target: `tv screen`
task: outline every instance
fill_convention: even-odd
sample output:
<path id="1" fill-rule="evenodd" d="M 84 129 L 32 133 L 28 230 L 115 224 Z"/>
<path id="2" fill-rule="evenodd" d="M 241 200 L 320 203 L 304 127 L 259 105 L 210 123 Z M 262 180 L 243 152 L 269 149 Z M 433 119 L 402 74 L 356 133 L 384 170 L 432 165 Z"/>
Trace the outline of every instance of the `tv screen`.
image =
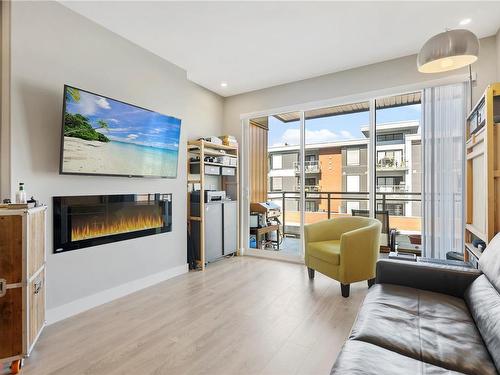
<path id="1" fill-rule="evenodd" d="M 165 115 L 77 88 L 65 85 L 64 90 L 63 123 L 60 170 L 61 174 L 109 175 L 116 176 L 176 178 L 177 174 L 178 155 L 181 119 Z"/>

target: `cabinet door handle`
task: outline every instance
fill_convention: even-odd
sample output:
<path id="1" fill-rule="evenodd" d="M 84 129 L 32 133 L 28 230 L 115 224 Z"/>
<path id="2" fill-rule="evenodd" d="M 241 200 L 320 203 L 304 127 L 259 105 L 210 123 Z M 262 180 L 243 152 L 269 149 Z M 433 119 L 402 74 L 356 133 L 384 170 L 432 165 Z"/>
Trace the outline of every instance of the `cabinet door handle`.
<path id="1" fill-rule="evenodd" d="M 4 279 L 0 279 L 0 297 L 3 297 L 6 293 L 6 280 Z"/>

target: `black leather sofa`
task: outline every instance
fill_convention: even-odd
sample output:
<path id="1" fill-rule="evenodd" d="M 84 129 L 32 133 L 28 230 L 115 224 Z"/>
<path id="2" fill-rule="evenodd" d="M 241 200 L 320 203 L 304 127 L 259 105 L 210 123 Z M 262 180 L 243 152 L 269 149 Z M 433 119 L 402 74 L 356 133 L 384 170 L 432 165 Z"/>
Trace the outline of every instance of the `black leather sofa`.
<path id="1" fill-rule="evenodd" d="M 377 263 L 376 283 L 369 291 L 361 307 L 349 338 L 344 345 L 332 369 L 331 374 L 352 375 L 368 374 L 399 375 L 424 374 L 428 375 L 457 374 L 480 375 L 498 375 L 500 369 L 500 235 L 494 238 L 480 259 L 480 270 L 468 268 L 428 263 L 382 260 Z"/>

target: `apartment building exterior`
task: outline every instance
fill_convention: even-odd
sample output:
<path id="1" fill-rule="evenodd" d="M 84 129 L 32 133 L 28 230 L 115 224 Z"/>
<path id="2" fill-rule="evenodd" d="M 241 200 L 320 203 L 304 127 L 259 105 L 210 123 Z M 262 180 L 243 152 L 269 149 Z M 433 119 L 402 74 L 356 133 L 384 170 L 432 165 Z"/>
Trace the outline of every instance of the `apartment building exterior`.
<path id="1" fill-rule="evenodd" d="M 328 211 L 328 203 L 325 192 L 331 192 L 330 211 L 336 213 L 350 213 L 352 209 L 368 209 L 369 180 L 368 175 L 368 145 L 369 141 L 368 126 L 361 129 L 365 138 L 350 140 L 306 145 L 304 169 L 305 175 L 305 191 L 307 192 L 306 211 Z M 418 121 L 404 122 L 378 124 L 376 128 L 376 191 L 384 194 L 377 194 L 377 209 L 381 210 L 383 205 L 394 216 L 421 216 L 420 202 L 407 199 L 397 200 L 406 192 L 421 193 L 421 143 Z M 299 207 L 299 195 L 292 193 L 300 191 L 300 170 L 299 145 L 295 146 L 283 146 L 269 148 L 269 184 L 268 188 L 270 200 L 280 200 L 283 205 L 282 193 L 286 191 L 285 210 L 297 211 Z M 382 202 L 382 196 L 387 199 Z"/>

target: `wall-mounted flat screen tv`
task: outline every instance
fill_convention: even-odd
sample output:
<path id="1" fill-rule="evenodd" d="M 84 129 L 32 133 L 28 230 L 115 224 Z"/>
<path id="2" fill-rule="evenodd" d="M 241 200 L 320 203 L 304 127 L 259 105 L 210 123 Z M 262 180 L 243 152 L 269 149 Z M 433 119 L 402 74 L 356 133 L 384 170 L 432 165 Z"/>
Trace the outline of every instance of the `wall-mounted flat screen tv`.
<path id="1" fill-rule="evenodd" d="M 105 175 L 118 176 L 176 178 L 177 172 L 181 119 L 165 115 L 77 88 L 65 85 L 64 90 L 64 98 L 60 169 L 61 174 Z"/>

